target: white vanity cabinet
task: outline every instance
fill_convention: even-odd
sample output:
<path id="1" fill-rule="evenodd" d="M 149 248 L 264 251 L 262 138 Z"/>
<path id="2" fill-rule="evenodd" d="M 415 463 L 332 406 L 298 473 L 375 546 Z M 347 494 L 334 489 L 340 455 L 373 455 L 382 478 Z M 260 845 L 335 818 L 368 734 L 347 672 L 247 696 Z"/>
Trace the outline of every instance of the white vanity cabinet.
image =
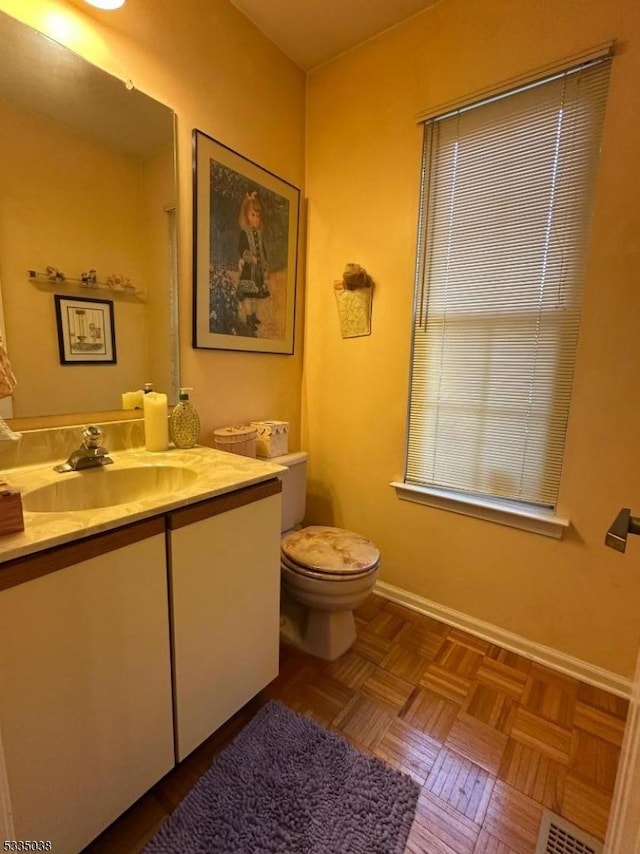
<path id="1" fill-rule="evenodd" d="M 10 562 L 0 569 L 0 724 L 15 835 L 18 840 L 51 840 L 56 854 L 78 852 L 174 766 L 174 756 L 168 606 L 165 552 L 165 518 L 159 517 Z"/>
<path id="2" fill-rule="evenodd" d="M 281 483 L 275 477 L 130 524 L 0 563 L 0 828 L 17 840 L 50 843 L 55 854 L 76 854 L 278 674 L 280 559 Z"/>
<path id="3" fill-rule="evenodd" d="M 168 522 L 176 727 L 177 757 L 180 761 L 274 678 L 278 671 L 280 569 L 281 481 L 272 480 L 176 511 L 168 516 Z"/>

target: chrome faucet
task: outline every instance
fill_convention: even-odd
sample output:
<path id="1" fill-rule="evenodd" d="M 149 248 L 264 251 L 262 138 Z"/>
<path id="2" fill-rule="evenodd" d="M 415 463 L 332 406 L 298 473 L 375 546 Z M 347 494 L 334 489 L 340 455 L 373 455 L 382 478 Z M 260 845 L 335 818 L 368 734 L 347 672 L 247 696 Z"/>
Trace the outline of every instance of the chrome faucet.
<path id="1" fill-rule="evenodd" d="M 114 462 L 108 455 L 108 450 L 101 445 L 103 434 L 100 428 L 94 425 L 89 425 L 82 431 L 82 443 L 80 448 L 72 452 L 66 463 L 57 465 L 53 468 L 59 472 L 79 471 L 90 468 L 101 467 Z"/>

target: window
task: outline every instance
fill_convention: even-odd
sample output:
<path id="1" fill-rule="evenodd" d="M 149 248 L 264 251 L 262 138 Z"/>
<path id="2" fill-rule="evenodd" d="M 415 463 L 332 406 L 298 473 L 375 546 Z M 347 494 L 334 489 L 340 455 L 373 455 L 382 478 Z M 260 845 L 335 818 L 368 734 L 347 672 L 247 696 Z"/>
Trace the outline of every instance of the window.
<path id="1" fill-rule="evenodd" d="M 519 89 L 425 122 L 423 168 L 405 485 L 456 491 L 468 497 L 479 496 L 552 511 L 558 495 L 578 335 L 590 214 L 604 113 L 611 57 L 605 56 Z"/>

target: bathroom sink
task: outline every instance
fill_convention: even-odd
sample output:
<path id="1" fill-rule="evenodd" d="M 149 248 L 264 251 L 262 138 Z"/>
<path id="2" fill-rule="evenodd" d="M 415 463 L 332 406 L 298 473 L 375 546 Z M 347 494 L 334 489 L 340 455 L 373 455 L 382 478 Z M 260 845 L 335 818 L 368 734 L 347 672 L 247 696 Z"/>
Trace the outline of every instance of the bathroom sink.
<path id="1" fill-rule="evenodd" d="M 193 484 L 198 476 L 197 472 L 187 467 L 164 465 L 150 465 L 115 469 L 108 467 L 92 469 L 77 473 L 59 475 L 55 481 L 22 494 L 24 510 L 31 512 L 59 512 L 95 509 L 145 500 L 178 491 Z"/>

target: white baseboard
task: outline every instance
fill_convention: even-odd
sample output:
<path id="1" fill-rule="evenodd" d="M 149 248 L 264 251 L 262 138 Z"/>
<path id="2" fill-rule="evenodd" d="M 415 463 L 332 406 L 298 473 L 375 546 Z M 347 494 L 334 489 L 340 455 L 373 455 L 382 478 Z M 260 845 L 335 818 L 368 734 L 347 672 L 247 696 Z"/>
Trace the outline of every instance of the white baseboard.
<path id="1" fill-rule="evenodd" d="M 631 698 L 632 684 L 631 680 L 554 649 L 530 640 L 491 624 L 386 583 L 377 581 L 373 591 L 384 598 L 507 649 L 578 680 L 627 699 Z"/>

